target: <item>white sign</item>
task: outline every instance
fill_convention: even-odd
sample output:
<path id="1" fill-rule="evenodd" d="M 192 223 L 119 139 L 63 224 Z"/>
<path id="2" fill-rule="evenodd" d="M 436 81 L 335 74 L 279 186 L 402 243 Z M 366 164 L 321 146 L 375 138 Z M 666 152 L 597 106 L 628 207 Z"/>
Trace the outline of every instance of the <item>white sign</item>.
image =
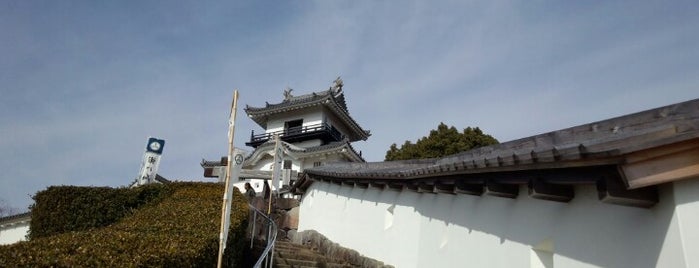
<path id="1" fill-rule="evenodd" d="M 146 145 L 146 149 L 143 157 L 141 167 L 137 181 L 137 186 L 146 184 L 154 182 L 159 165 L 160 159 L 162 153 L 164 148 L 165 140 L 150 137 Z"/>
<path id="2" fill-rule="evenodd" d="M 281 189 L 281 170 L 283 163 L 283 149 L 281 145 L 281 142 L 278 136 L 275 136 L 276 143 L 275 144 L 275 151 L 273 167 L 272 185 L 270 185 L 278 191 Z"/>
<path id="3" fill-rule="evenodd" d="M 227 180 L 228 186 L 226 187 L 227 191 L 224 194 L 223 199 L 225 204 L 224 221 L 224 228 L 220 238 L 222 242 L 223 249 L 225 249 L 230 221 L 232 195 L 234 186 L 233 187 L 234 182 L 238 181 L 242 168 L 246 152 L 243 150 L 235 147 L 233 159 L 234 160 L 230 161 L 231 165 L 231 175 L 228 181 Z"/>

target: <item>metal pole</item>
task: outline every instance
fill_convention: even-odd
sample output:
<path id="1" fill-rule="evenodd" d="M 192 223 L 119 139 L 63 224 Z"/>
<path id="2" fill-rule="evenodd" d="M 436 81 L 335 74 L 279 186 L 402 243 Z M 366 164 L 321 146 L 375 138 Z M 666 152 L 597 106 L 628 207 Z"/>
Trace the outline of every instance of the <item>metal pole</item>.
<path id="1" fill-rule="evenodd" d="M 270 236 L 271 226 L 268 222 L 267 235 L 267 239 L 266 237 L 267 243 L 268 247 L 270 243 Z M 271 267 L 270 264 L 270 255 L 268 251 L 265 261 L 266 265 L 267 268 Z"/>
<path id="2" fill-rule="evenodd" d="M 270 253 L 270 267 L 273 267 L 273 259 L 275 246 L 273 243 Z"/>
<path id="3" fill-rule="evenodd" d="M 251 239 L 250 246 L 251 250 L 253 248 L 253 244 L 255 237 L 256 218 L 257 212 L 253 210 L 252 212 L 253 214 L 253 223 L 251 233 Z"/>

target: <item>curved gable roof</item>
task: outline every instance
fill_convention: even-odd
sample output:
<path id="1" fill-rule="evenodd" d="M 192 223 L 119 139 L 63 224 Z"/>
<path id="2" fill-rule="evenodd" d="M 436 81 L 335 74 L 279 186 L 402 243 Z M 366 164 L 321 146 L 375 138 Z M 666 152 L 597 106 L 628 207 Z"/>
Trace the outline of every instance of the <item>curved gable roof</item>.
<path id="1" fill-rule="evenodd" d="M 362 128 L 349 114 L 343 90 L 341 81 L 338 83 L 336 79 L 335 85 L 324 91 L 317 92 L 296 96 L 291 96 L 290 91 L 282 102 L 274 104 L 266 103 L 265 107 L 254 107 L 246 105 L 245 111 L 248 116 L 259 125 L 266 129 L 266 125 L 269 117 L 274 115 L 308 108 L 318 106 L 324 106 L 334 114 L 346 125 L 350 132 L 348 134 L 350 141 L 365 140 L 371 135 L 369 131 Z"/>
<path id="2" fill-rule="evenodd" d="M 285 154 L 291 155 L 297 158 L 304 158 L 319 154 L 343 153 L 349 159 L 355 162 L 365 162 L 361 155 L 353 148 L 348 140 L 344 140 L 339 142 L 334 142 L 319 146 L 305 148 L 293 145 L 293 144 L 282 142 L 283 149 Z M 267 155 L 271 155 L 271 153 L 274 149 L 275 143 L 270 141 L 256 148 L 245 160 L 245 166 L 254 165 Z"/>

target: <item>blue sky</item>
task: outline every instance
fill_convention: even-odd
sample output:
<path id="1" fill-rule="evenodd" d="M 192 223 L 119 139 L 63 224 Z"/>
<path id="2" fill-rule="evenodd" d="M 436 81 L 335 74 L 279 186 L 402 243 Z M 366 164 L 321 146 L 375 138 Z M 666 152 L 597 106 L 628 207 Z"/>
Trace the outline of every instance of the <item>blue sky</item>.
<path id="1" fill-rule="evenodd" d="M 351 116 L 374 135 L 354 146 L 370 161 L 381 161 L 390 144 L 421 138 L 441 122 L 461 128 L 476 125 L 502 142 L 684 101 L 699 97 L 699 5 L 690 1 L 600 1 L 595 3 L 563 1 L 228 1 L 221 2 L 135 1 L 2 1 L 0 9 L 0 199 L 22 211 L 31 203 L 30 195 L 51 185 L 125 186 L 135 178 L 148 136 L 166 139 L 159 173 L 172 180 L 202 180 L 201 158 L 217 159 L 226 153 L 228 112 L 234 87 L 240 90 L 240 105 L 258 106 L 281 101 L 283 89 L 289 85 L 298 94 L 327 89 L 337 76 L 342 76 Z M 235 143 L 242 147 L 252 130 L 261 131 L 240 109 Z"/>

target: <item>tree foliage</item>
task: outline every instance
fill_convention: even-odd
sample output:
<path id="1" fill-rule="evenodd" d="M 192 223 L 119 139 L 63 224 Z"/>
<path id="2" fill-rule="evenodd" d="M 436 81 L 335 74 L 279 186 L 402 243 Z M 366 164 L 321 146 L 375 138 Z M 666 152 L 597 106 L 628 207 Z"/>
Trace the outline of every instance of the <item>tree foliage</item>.
<path id="1" fill-rule="evenodd" d="M 116 189 L 77 187 L 59 187 L 46 190 L 43 195 L 53 195 L 53 198 L 65 199 L 54 194 L 70 193 L 72 198 L 79 198 L 104 210 L 102 214 L 113 214 L 123 216 L 108 225 L 86 229 L 81 226 L 67 231 L 62 230 L 46 236 L 39 237 L 9 245 L 0 245 L 0 267 L 213 267 L 217 264 L 221 210 L 221 197 L 224 191 L 224 185 L 217 183 L 185 182 L 178 182 L 155 186 L 141 186 L 136 188 Z M 239 191 L 234 191 L 230 228 L 224 258 L 229 267 L 240 267 L 246 242 L 244 238 L 247 227 L 249 211 L 247 200 Z M 96 202 L 92 199 L 85 199 L 89 193 L 95 193 L 102 197 L 106 197 L 121 204 L 146 202 L 125 214 L 101 202 Z M 48 219 L 53 223 L 69 225 L 77 215 L 88 222 L 95 222 L 100 216 L 85 215 L 83 211 L 70 211 L 71 215 L 65 220 Z M 74 202 L 48 200 L 44 198 L 37 198 L 36 202 L 49 202 L 54 205 L 66 206 L 95 213 L 96 209 L 82 206 L 76 207 Z M 33 210 L 45 205 L 38 204 Z M 32 210 L 32 224 L 35 220 Z M 54 207 L 63 211 L 63 207 Z"/>
<path id="2" fill-rule="evenodd" d="M 141 206 L 169 195 L 171 190 L 163 184 L 151 184 L 140 187 L 128 188 L 94 187 L 72 186 L 51 186 L 33 196 L 35 203 L 30 206 L 32 217 L 29 236 L 31 239 L 59 234 L 74 231 L 82 231 L 110 225 L 130 214 Z"/>
<path id="3" fill-rule="evenodd" d="M 450 127 L 442 122 L 438 126 L 436 130 L 431 130 L 429 135 L 421 138 L 415 143 L 406 140 L 400 148 L 394 143 L 390 147 L 386 154 L 385 161 L 399 160 L 432 158 L 450 155 L 480 147 L 499 143 L 495 138 L 485 133 L 477 127 L 466 127 L 461 133 L 453 126 Z"/>

